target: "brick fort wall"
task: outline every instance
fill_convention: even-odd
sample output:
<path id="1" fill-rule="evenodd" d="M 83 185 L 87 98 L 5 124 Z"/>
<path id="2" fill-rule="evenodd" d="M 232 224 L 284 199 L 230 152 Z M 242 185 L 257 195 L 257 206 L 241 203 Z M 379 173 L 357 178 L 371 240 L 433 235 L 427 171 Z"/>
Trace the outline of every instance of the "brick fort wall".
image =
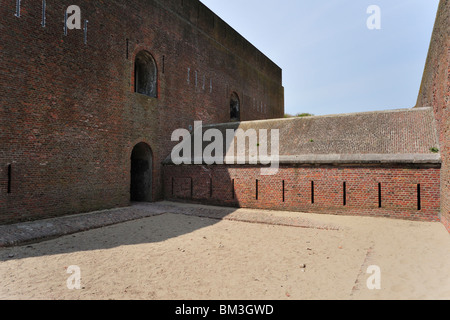
<path id="1" fill-rule="evenodd" d="M 205 166 L 199 165 L 179 166 L 169 165 L 164 167 L 164 182 L 165 198 L 169 200 L 235 207 L 320 213 L 385 217 L 424 221 L 439 221 L 440 199 L 440 168 L 376 167 L 335 167 L 331 166 L 309 167 L 282 166 L 275 176 L 261 176 L 261 168 L 249 166 Z"/>
<path id="2" fill-rule="evenodd" d="M 163 198 L 161 163 L 169 154 L 176 142 L 171 142 L 171 134 L 177 128 L 188 128 L 198 119 L 206 124 L 230 122 L 230 97 L 234 91 L 240 99 L 241 120 L 254 120 L 282 117 L 284 113 L 283 88 L 281 84 L 281 69 L 272 62 L 222 20 L 197 0 L 143 0 L 73 1 L 47 0 L 45 10 L 46 24 L 42 26 L 43 9 L 42 1 L 21 1 L 20 17 L 16 17 L 16 1 L 3 1 L 0 7 L 0 82 L 2 86 L 0 97 L 0 223 L 27 220 L 125 206 L 130 203 L 130 159 L 134 146 L 142 142 L 148 144 L 152 152 L 152 200 L 158 200 Z M 141 50 L 149 51 L 157 65 L 157 99 L 134 92 L 134 59 Z M 64 15 L 69 5 L 78 5 L 81 11 L 81 29 L 68 30 L 64 36 Z M 83 27 L 88 19 L 86 36 Z"/>

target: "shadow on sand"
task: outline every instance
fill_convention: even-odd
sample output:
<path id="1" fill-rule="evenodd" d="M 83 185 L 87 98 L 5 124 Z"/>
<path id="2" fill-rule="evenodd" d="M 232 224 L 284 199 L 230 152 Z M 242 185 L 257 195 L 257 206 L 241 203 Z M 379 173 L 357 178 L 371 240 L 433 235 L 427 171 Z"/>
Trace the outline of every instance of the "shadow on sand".
<path id="1" fill-rule="evenodd" d="M 162 242 L 188 234 L 203 228 L 209 227 L 219 222 L 224 218 L 237 210 L 233 208 L 226 208 L 164 202 L 134 204 L 130 207 L 96 212 L 87 214 L 5 226 L 0 226 L 0 245 L 4 248 L 0 248 L 0 261 L 18 260 L 27 258 L 115 248 L 123 246 Z M 58 242 L 50 241 L 58 238 Z"/>

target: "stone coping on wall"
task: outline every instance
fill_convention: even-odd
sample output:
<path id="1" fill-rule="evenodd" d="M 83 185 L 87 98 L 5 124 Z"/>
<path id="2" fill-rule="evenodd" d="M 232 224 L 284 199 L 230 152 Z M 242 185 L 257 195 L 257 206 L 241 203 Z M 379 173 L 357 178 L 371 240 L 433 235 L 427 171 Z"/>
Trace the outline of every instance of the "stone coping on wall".
<path id="1" fill-rule="evenodd" d="M 292 164 L 316 165 L 314 164 L 331 165 L 335 164 L 344 165 L 371 165 L 382 164 L 405 165 L 432 165 L 440 167 L 441 165 L 441 154 L 317 154 L 311 154 L 309 155 L 285 156 L 280 156 L 277 160 L 273 158 L 258 158 L 252 162 L 246 159 L 245 163 L 238 163 L 237 158 L 231 157 L 226 157 L 223 165 L 248 165 L 268 164 L 272 165 L 277 164 L 283 164 L 287 165 Z M 213 163 L 222 165 L 221 163 L 214 162 L 214 159 L 198 159 L 194 158 L 191 164 L 204 165 Z M 163 165 L 175 165 L 169 157 L 163 162 Z"/>
<path id="2" fill-rule="evenodd" d="M 342 113 L 322 115 L 313 115 L 306 117 L 297 117 L 293 116 L 289 118 L 260 120 L 240 122 L 239 124 L 264 123 L 276 123 L 295 121 L 299 121 L 311 119 L 340 118 L 360 116 L 374 116 L 386 114 L 394 114 L 409 113 L 409 114 L 417 112 L 429 112 L 433 111 L 433 107 L 429 106 L 423 106 L 425 107 L 404 108 L 396 109 L 392 109 L 373 111 L 358 112 L 348 113 Z M 205 128 L 213 128 L 223 126 L 230 126 L 230 123 L 223 123 L 219 124 L 214 124 L 204 125 Z"/>

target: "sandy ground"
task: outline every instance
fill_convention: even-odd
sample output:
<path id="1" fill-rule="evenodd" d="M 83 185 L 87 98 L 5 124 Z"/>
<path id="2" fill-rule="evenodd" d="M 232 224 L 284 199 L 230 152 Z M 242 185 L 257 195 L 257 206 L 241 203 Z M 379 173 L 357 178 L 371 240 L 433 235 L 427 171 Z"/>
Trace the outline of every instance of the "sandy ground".
<path id="1" fill-rule="evenodd" d="M 296 217 L 311 221 L 312 225 L 330 225 L 340 230 L 328 230 L 211 219 L 171 213 L 77 234 L 37 244 L 0 250 L 0 299 L 162 299 L 166 300 L 183 299 L 215 300 L 232 299 L 246 300 L 353 299 L 450 299 L 450 236 L 440 223 L 421 223 L 378 218 L 334 216 L 260 211 L 261 215 L 283 218 Z M 67 268 L 73 265 L 79 266 L 81 273 L 81 290 L 69 290 L 67 286 Z M 366 272 L 370 265 L 377 265 L 381 271 L 381 290 L 368 290 L 367 281 L 371 275 Z"/>

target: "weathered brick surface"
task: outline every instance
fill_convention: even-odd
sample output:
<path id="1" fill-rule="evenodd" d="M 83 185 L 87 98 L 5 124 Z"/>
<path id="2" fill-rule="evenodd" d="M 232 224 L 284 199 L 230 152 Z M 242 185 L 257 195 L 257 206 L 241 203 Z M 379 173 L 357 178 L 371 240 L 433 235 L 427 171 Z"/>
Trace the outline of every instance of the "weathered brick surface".
<path id="1" fill-rule="evenodd" d="M 426 221 L 439 221 L 440 197 L 439 181 L 440 177 L 440 168 L 376 167 L 333 167 L 329 166 L 313 167 L 303 167 L 283 166 L 276 176 L 261 176 L 260 167 L 242 166 L 177 166 L 169 165 L 164 167 L 164 187 L 166 199 L 236 207 L 352 215 L 361 215 L 387 217 Z M 381 183 L 381 195 L 382 207 L 379 209 L 379 183 Z M 418 184 L 420 184 L 420 197 L 421 207 L 418 211 Z M 344 206 L 344 181 L 346 185 L 346 203 Z M 314 182 L 314 203 L 312 203 L 312 182 Z M 283 179 L 285 188 L 283 198 Z M 258 198 L 256 198 L 258 181 Z"/>
<path id="2" fill-rule="evenodd" d="M 441 211 L 442 221 L 450 233 L 450 126 L 450 108 L 449 104 L 450 98 L 450 7 L 450 1 L 446 0 L 441 0 L 434 29 L 419 96 L 418 98 L 417 107 L 421 107 L 426 106 L 434 108 L 435 115 L 440 138 L 440 146 L 443 164 L 442 169 L 441 182 L 442 204 Z"/>
<path id="3" fill-rule="evenodd" d="M 190 127 L 196 119 L 208 123 L 229 122 L 229 99 L 232 92 L 238 93 L 242 107 L 241 118 L 245 121 L 283 116 L 284 111 L 280 69 L 197 0 L 146 0 L 70 1 L 46 0 L 46 27 L 41 27 L 42 1 L 21 1 L 21 18 L 14 17 L 16 1 L 3 1 L 0 6 L 0 84 L 0 222 L 9 222 L 84 212 L 128 205 L 130 197 L 130 157 L 134 146 L 145 141 L 153 150 L 153 196 L 155 200 L 162 198 L 161 162 L 169 154 L 174 143 L 170 141 L 172 130 Z M 158 69 L 158 100 L 134 93 L 134 58 L 140 50 L 147 50 L 154 56 Z M 77 5 L 81 8 L 82 20 L 88 20 L 88 43 L 84 43 L 83 30 L 69 30 L 66 37 L 63 32 L 64 12 L 69 5 Z M 8 186 L 7 167 L 12 163 L 11 194 L 7 193 Z"/>

